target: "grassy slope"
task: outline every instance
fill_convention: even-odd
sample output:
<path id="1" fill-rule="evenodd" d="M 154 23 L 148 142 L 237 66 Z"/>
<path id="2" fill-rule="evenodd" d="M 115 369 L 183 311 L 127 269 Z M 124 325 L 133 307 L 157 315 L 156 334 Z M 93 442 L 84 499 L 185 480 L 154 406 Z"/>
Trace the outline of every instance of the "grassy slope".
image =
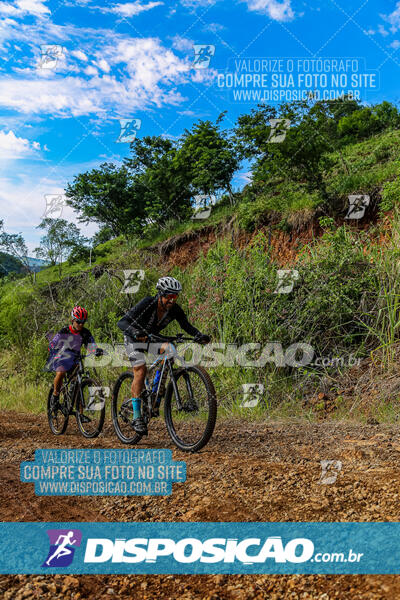
<path id="1" fill-rule="evenodd" d="M 36 412 L 44 409 L 42 400 L 48 385 L 49 377 L 37 377 L 45 353 L 41 326 L 41 299 L 52 285 L 57 286 L 60 282 L 58 267 L 48 267 L 37 274 L 36 285 L 33 288 L 28 279 L 9 282 L 0 288 L 0 311 L 3 310 L 3 339 L 9 335 L 4 331 L 4 312 L 10 307 L 10 322 L 28 310 L 34 312 L 30 317 L 37 321 L 37 329 L 41 338 L 35 341 L 35 346 L 30 348 L 30 356 L 27 358 L 11 341 L 4 341 L 0 352 L 0 383 L 1 406 Z M 157 232 L 147 238 L 128 243 L 121 238 L 111 241 L 99 247 L 101 255 L 93 262 L 91 267 L 105 265 L 116 272 L 123 268 L 141 268 L 141 260 L 147 248 L 174 235 L 200 230 L 203 226 L 216 225 L 236 213 L 239 215 L 239 221 L 250 228 L 267 219 L 271 212 L 278 212 L 283 218 L 293 217 L 296 213 L 317 207 L 320 200 L 316 194 L 312 197 L 301 189 L 286 188 L 267 189 L 252 203 L 241 202 L 233 208 L 229 206 L 216 207 L 207 221 L 193 221 L 179 225 L 167 231 Z M 348 193 L 370 193 L 381 190 L 385 182 L 395 179 L 398 171 L 400 131 L 385 133 L 359 144 L 347 147 L 343 152 L 346 163 L 349 164 L 350 174 L 345 173 L 339 155 L 332 155 L 332 167 L 326 175 L 327 186 L 333 195 L 345 198 Z M 122 313 L 131 299 L 121 296 L 115 286 L 118 282 L 105 275 L 100 279 L 101 293 L 98 290 L 99 282 L 94 284 L 88 274 L 78 286 L 84 300 L 80 300 L 73 291 L 76 290 L 76 279 L 90 271 L 89 264 L 62 265 L 63 288 L 62 288 L 61 308 L 54 304 L 55 324 L 63 323 L 67 317 L 67 304 L 76 300 L 84 302 L 86 296 L 90 306 L 93 304 L 99 309 L 98 322 L 93 327 L 98 336 L 103 334 L 105 337 L 99 339 L 116 339 L 115 316 Z M 151 285 L 157 277 L 157 268 L 150 269 L 151 276 L 147 289 L 143 289 L 143 293 L 150 293 Z M 240 384 L 241 374 L 237 371 L 232 381 L 232 389 Z M 301 408 L 292 403 L 290 413 L 300 414 Z M 196 282 L 192 282 L 189 277 L 187 283 L 191 291 L 196 290 Z M 221 389 L 226 387 L 226 380 L 221 376 Z M 113 376 L 111 371 L 106 373 L 111 383 Z M 16 340 L 22 348 L 24 341 Z M 215 319 L 215 315 L 210 316 L 210 320 Z M 276 406 L 271 406 L 271 410 L 276 410 Z M 217 251 L 215 260 L 219 260 Z"/>

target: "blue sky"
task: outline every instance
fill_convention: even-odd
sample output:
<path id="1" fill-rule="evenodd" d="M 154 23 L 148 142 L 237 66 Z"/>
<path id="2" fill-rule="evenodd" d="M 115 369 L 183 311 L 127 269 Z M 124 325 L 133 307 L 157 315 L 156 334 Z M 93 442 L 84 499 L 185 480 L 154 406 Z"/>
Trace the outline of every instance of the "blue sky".
<path id="1" fill-rule="evenodd" d="M 375 75 L 361 91 L 361 100 L 371 103 L 386 99 L 398 103 L 400 96 L 400 2 L 385 0 L 281 0 L 196 0 L 116 2 L 99 0 L 3 0 L 0 4 L 0 215 L 8 232 L 22 232 L 31 252 L 39 244 L 40 232 L 37 228 L 45 209 L 45 195 L 61 193 L 75 175 L 107 161 L 117 164 L 129 154 L 129 144 L 116 142 L 120 133 L 119 119 L 141 119 L 138 135 L 165 135 L 177 138 L 198 119 L 215 120 L 222 111 L 228 111 L 223 124 L 231 128 L 239 115 L 250 111 L 258 103 L 254 98 L 239 99 L 219 86 L 221 74 L 255 66 L 254 58 L 280 60 L 286 73 L 287 60 L 292 60 L 297 74 L 303 69 L 299 61 L 323 58 L 332 62 L 345 58 L 359 60 L 352 73 Z M 194 68 L 194 44 L 215 46 L 208 68 Z M 45 68 L 41 54 L 43 45 L 60 46 L 55 64 Z M 241 187 L 247 179 L 245 166 L 235 178 L 234 187 Z M 64 208 L 63 217 L 74 222 L 75 216 L 70 208 Z M 97 227 L 80 226 L 86 235 L 93 235 Z"/>

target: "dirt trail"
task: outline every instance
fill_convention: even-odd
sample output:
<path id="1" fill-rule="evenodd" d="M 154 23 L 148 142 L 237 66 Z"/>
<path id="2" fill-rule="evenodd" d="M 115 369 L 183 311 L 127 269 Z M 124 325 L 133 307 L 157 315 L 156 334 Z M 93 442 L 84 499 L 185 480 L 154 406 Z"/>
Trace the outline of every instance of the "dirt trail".
<path id="1" fill-rule="evenodd" d="M 187 482 L 174 485 L 171 497 L 91 498 L 35 497 L 32 485 L 19 482 L 19 463 L 24 460 L 33 460 L 36 448 L 121 447 L 108 420 L 101 438 L 92 441 L 81 438 L 75 422 L 71 422 L 65 435 L 57 438 L 50 433 L 45 417 L 2 412 L 0 426 L 0 520 L 5 521 L 332 521 L 400 521 L 400 429 L 393 426 L 372 425 L 366 426 L 328 422 L 314 424 L 278 422 L 252 423 L 235 420 L 219 422 L 211 442 L 199 454 L 187 455 L 174 448 L 162 422 L 156 422 L 148 438 L 141 447 L 173 448 L 173 459 L 187 462 Z M 5 599 L 56 598 L 160 598 L 205 599 L 318 598 L 322 600 L 337 598 L 400 598 L 400 578 L 392 576 L 110 576 L 0 576 L 0 592 Z M 320 460 L 341 460 L 342 469 L 333 485 L 318 484 L 321 474 Z"/>

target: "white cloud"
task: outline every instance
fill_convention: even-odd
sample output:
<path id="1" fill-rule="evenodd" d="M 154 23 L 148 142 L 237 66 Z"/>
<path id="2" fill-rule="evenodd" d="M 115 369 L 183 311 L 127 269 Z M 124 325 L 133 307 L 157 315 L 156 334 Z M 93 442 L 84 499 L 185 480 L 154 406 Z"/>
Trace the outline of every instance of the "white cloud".
<path id="1" fill-rule="evenodd" d="M 394 40 L 390 45 L 390 47 L 396 50 L 400 47 L 400 41 L 398 40 Z"/>
<path id="2" fill-rule="evenodd" d="M 218 23 L 208 23 L 204 28 L 204 30 L 209 30 L 213 33 L 216 33 L 225 29 L 227 28 L 223 25 Z"/>
<path id="3" fill-rule="evenodd" d="M 252 181 L 252 175 L 253 175 L 251 171 L 246 171 L 248 172 L 240 172 L 235 175 L 235 180 L 239 183 L 246 184 Z"/>
<path id="4" fill-rule="evenodd" d="M 218 71 L 209 67 L 205 69 L 195 69 L 192 75 L 192 81 L 195 83 L 207 83 L 209 86 L 216 79 L 218 75 Z"/>
<path id="5" fill-rule="evenodd" d="M 17 8 L 13 5 L 8 3 L 1 3 L 0 6 L 0 14 L 12 15 L 13 16 L 19 14 L 19 12 Z"/>
<path id="6" fill-rule="evenodd" d="M 394 33 L 400 28 L 400 2 L 397 2 L 396 6 L 394 11 L 388 15 L 381 15 L 384 20 L 388 22 L 391 26 L 391 32 Z"/>
<path id="7" fill-rule="evenodd" d="M 110 45 L 103 49 L 102 54 L 110 65 L 114 66 L 122 64 L 126 64 L 126 71 L 129 76 L 127 87 L 137 93 L 141 94 L 145 91 L 155 91 L 159 96 L 164 94 L 159 89 L 160 84 L 175 83 L 180 83 L 184 82 L 189 71 L 189 64 L 175 55 L 172 51 L 162 46 L 157 38 L 133 38 L 129 39 L 121 39 L 118 43 Z"/>
<path id="8" fill-rule="evenodd" d="M 254 11 L 259 13 L 266 14 L 272 19 L 278 21 L 286 21 L 290 20 L 294 18 L 294 13 L 291 7 L 291 0 L 283 0 L 280 2 L 277 0 L 243 0 L 247 3 L 249 11 Z"/>
<path id="9" fill-rule="evenodd" d="M 86 62 L 88 61 L 88 58 L 86 54 L 80 50 L 75 50 L 70 52 L 70 54 L 78 59 L 83 61 Z"/>
<path id="10" fill-rule="evenodd" d="M 92 66 L 90 65 L 84 69 L 84 73 L 89 76 L 97 76 L 98 74 L 98 70 Z"/>
<path id="11" fill-rule="evenodd" d="M 63 171 L 65 177 L 49 176 L 40 177 L 40 174 L 35 171 L 27 173 L 20 177 L 11 179 L 7 176 L 0 177 L 0 213 L 4 222 L 5 230 L 9 233 L 22 233 L 28 247 L 29 255 L 33 256 L 33 251 L 39 244 L 43 231 L 35 228 L 42 220 L 46 207 L 45 194 L 65 194 L 65 182 L 67 178 L 71 180 L 74 173 L 81 172 L 99 166 L 99 160 L 92 163 L 77 165 L 71 165 L 67 173 Z M 74 222 L 86 237 L 92 237 L 99 228 L 96 223 L 80 224 L 77 220 L 77 215 L 70 206 L 64 206 L 61 217 L 69 222 Z M 10 166 L 14 165 L 11 161 Z"/>
<path id="12" fill-rule="evenodd" d="M 110 72 L 110 66 L 105 59 L 100 59 L 97 64 L 97 65 L 103 72 L 108 73 Z"/>
<path id="13" fill-rule="evenodd" d="M 175 89 L 178 83 L 186 83 L 190 76 L 194 80 L 198 73 L 190 74 L 190 64 L 178 57 L 170 50 L 163 47 L 157 38 L 131 39 L 122 39 L 104 47 L 98 52 L 97 63 L 104 70 L 123 65 L 125 75 L 121 81 L 111 74 L 103 74 L 100 78 L 94 69 L 93 76 L 88 80 L 84 78 L 70 75 L 62 78 L 51 72 L 46 79 L 31 78 L 19 79 L 7 77 L 0 79 L 0 105 L 27 114 L 51 114 L 55 116 L 76 116 L 105 113 L 122 115 L 135 109 L 144 109 L 152 105 L 159 107 L 164 104 L 177 105 L 184 100 L 180 92 Z"/>
<path id="14" fill-rule="evenodd" d="M 45 4 L 45 0 L 16 0 L 14 4 L 8 3 L 0 3 L 0 13 L 6 14 L 14 16 L 22 16 L 27 15 L 42 16 L 50 14 L 51 12 Z"/>
<path id="15" fill-rule="evenodd" d="M 181 4 L 184 6 L 194 8 L 199 7 L 203 7 L 211 5 L 216 3 L 216 0 L 181 0 Z"/>
<path id="16" fill-rule="evenodd" d="M 113 13 L 124 17 L 128 17 L 136 16 L 141 13 L 152 9 L 165 3 L 157 1 L 150 2 L 147 4 L 142 4 L 138 1 L 134 3 L 130 2 L 122 4 L 118 4 L 110 8 L 100 8 L 101 12 L 106 13 Z"/>
<path id="17" fill-rule="evenodd" d="M 82 79 L 69 77 L 58 80 L 40 80 L 34 79 L 28 80 L 8 79 L 0 80 L 0 105 L 27 114 L 50 113 L 54 115 L 65 116 L 69 114 L 76 116 L 96 111 L 98 107 L 99 90 L 92 89 L 89 94 L 85 86 L 86 82 Z"/>
<path id="18" fill-rule="evenodd" d="M 40 146 L 39 142 L 31 142 L 27 139 L 16 136 L 12 130 L 7 133 L 4 131 L 0 131 L 0 160 L 9 159 L 16 159 L 30 157 L 36 152 L 40 150 Z"/>
<path id="19" fill-rule="evenodd" d="M 17 0 L 16 3 L 17 7 L 24 13 L 30 14 L 38 16 L 46 14 L 50 14 L 51 11 L 49 9 L 45 4 L 44 0 Z"/>
<path id="20" fill-rule="evenodd" d="M 193 40 L 191 40 L 187 38 L 182 37 L 178 34 L 176 34 L 172 39 L 172 47 L 177 50 L 180 51 L 188 52 L 189 51 L 193 53 L 193 44 L 194 44 Z"/>
<path id="21" fill-rule="evenodd" d="M 389 35 L 389 33 L 384 27 L 382 24 L 379 24 L 378 27 L 378 31 L 381 35 L 385 37 Z"/>

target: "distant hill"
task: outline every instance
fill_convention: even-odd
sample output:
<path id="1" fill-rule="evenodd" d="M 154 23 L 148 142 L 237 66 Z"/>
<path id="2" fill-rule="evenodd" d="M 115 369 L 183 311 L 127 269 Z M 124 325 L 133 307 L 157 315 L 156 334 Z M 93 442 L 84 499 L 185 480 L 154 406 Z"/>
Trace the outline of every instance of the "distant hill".
<path id="1" fill-rule="evenodd" d="M 24 271 L 24 268 L 21 262 L 16 259 L 10 255 L 4 252 L 0 252 L 0 277 L 3 277 L 9 273 L 12 272 L 20 273 Z"/>
<path id="2" fill-rule="evenodd" d="M 12 272 L 16 273 L 20 273 L 25 272 L 25 268 L 21 262 L 12 256 L 4 252 L 0 252 L 0 278 Z M 40 271 L 43 267 L 47 266 L 47 262 L 41 259 L 31 257 L 27 257 L 28 263 L 32 270 L 36 272 Z"/>
<path id="3" fill-rule="evenodd" d="M 41 259 L 31 257 L 27 257 L 28 263 L 32 270 L 37 272 L 41 270 L 43 268 L 49 264 L 45 261 Z"/>

